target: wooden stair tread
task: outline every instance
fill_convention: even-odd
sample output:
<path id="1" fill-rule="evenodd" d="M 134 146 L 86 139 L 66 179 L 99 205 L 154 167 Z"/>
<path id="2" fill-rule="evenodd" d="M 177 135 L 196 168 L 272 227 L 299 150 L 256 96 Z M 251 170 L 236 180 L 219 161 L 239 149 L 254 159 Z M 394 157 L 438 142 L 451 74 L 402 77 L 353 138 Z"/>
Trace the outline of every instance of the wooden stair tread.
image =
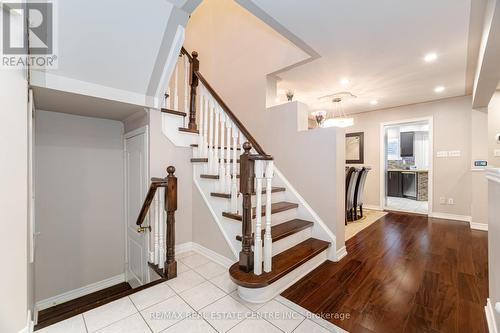
<path id="1" fill-rule="evenodd" d="M 225 193 L 221 193 L 213 192 L 212 191 L 211 196 L 216 197 L 231 199 L 231 194 Z M 272 187 L 271 193 L 282 192 L 286 191 L 286 188 L 282 187 Z M 265 188 L 262 190 L 262 194 L 264 194 L 266 193 L 266 189 Z M 257 194 L 255 193 L 251 194 L 253 195 Z"/>
<path id="2" fill-rule="evenodd" d="M 219 175 L 206 174 L 202 174 L 201 173 L 200 178 L 207 179 L 216 179 L 216 180 L 220 178 Z M 240 178 L 240 175 L 237 175 L 236 178 Z M 232 179 L 232 176 L 231 177 Z"/>
<path id="3" fill-rule="evenodd" d="M 208 163 L 208 158 L 191 158 L 191 162 L 196 163 Z M 227 159 L 223 159 L 219 158 L 219 162 L 223 160 L 224 160 L 224 163 L 227 163 Z M 234 162 L 233 161 L 233 159 L 229 159 L 230 163 Z M 240 161 L 241 160 L 237 159 L 237 163 L 240 163 Z"/>
<path id="4" fill-rule="evenodd" d="M 162 108 L 160 112 L 167 113 L 184 117 L 188 116 L 187 115 L 187 113 L 181 111 L 171 110 L 173 109 Z"/>
<path id="5" fill-rule="evenodd" d="M 273 203 L 271 207 L 271 214 L 273 214 L 285 211 L 296 208 L 298 208 L 299 204 L 284 201 L 282 202 Z M 223 212 L 222 215 L 227 218 L 234 219 L 240 221 L 242 220 L 242 216 L 240 214 L 225 212 Z M 252 210 L 252 218 L 256 218 L 256 209 L 255 206 Z M 262 208 L 262 216 L 266 215 L 265 214 L 265 205 L 263 205 Z"/>
<path id="6" fill-rule="evenodd" d="M 227 149 L 227 147 L 219 147 L 221 146 L 217 147 L 213 146 L 213 148 L 223 149 Z M 189 146 L 194 147 L 198 147 L 198 144 L 192 144 Z M 237 150 L 241 150 L 242 149 L 238 147 Z M 233 150 L 235 149 L 231 147 L 230 149 Z M 211 146 L 206 146 L 209 147 Z"/>
<path id="7" fill-rule="evenodd" d="M 246 273 L 240 270 L 238 262 L 232 265 L 229 270 L 230 276 L 233 282 L 240 286 L 248 288 L 261 288 L 269 285 L 278 280 L 308 261 L 328 248 L 331 243 L 314 238 L 310 238 L 272 257 L 272 271 L 268 273 L 264 272 L 260 275 L 256 275 L 252 272 Z"/>
<path id="8" fill-rule="evenodd" d="M 272 241 L 275 242 L 289 236 L 299 232 L 303 230 L 313 226 L 313 222 L 300 219 L 295 219 L 288 221 L 271 227 L 271 231 Z M 239 235 L 235 238 L 240 242 L 243 238 Z M 265 230 L 263 228 L 261 237 L 264 238 Z"/>
<path id="9" fill-rule="evenodd" d="M 180 130 L 178 131 L 191 133 L 198 134 L 199 134 L 199 130 L 192 129 L 181 127 L 177 128 Z"/>

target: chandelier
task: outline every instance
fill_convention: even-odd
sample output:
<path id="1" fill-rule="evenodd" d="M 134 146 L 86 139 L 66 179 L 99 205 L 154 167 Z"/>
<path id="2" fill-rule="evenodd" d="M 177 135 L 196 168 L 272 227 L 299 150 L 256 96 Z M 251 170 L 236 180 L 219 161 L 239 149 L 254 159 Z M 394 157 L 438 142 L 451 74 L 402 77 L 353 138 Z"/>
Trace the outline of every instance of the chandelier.
<path id="1" fill-rule="evenodd" d="M 354 119 L 351 117 L 347 117 L 345 112 L 343 103 L 347 100 L 356 98 L 356 96 L 349 92 L 341 92 L 330 95 L 324 96 L 319 98 L 319 100 L 330 100 L 333 104 L 333 110 L 329 113 L 323 110 L 319 110 L 312 113 L 313 117 L 314 116 L 319 127 L 336 127 L 343 128 L 355 125 L 354 124 Z"/>

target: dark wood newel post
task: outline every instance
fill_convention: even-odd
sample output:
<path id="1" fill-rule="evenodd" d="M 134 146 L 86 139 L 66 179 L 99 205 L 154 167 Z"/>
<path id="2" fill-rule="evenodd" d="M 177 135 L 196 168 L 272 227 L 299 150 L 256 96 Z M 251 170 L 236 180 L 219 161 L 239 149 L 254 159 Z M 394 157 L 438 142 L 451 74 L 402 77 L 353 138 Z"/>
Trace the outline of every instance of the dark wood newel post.
<path id="1" fill-rule="evenodd" d="M 199 83 L 199 80 L 195 73 L 199 71 L 199 66 L 198 53 L 195 51 L 192 52 L 192 57 L 190 69 L 190 81 L 189 83 L 191 88 L 190 91 L 190 102 L 189 119 L 188 128 L 190 129 L 197 130 L 196 117 L 196 93 L 197 87 Z"/>
<path id="2" fill-rule="evenodd" d="M 177 209 L 177 178 L 174 174 L 176 168 L 170 165 L 167 169 L 168 176 L 167 177 L 167 184 L 165 194 L 165 208 L 167 215 L 166 225 L 167 229 L 167 242 L 166 246 L 167 252 L 165 266 L 165 275 L 167 279 L 171 279 L 177 277 L 177 263 L 175 259 L 175 212 Z"/>
<path id="3" fill-rule="evenodd" d="M 247 273 L 253 271 L 254 258 L 254 254 L 251 247 L 252 243 L 252 208 L 251 197 L 254 190 L 254 161 L 250 159 L 250 151 L 252 147 L 249 142 L 245 142 L 243 146 L 244 152 L 240 157 L 240 191 L 243 197 L 242 212 L 242 249 L 239 255 L 239 269 Z"/>

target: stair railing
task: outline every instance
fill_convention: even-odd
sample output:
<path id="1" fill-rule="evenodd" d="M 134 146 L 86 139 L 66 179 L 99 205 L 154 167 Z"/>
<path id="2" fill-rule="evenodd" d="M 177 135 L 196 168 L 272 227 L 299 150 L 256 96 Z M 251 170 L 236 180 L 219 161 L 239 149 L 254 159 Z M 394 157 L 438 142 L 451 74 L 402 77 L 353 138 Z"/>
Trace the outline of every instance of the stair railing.
<path id="1" fill-rule="evenodd" d="M 174 174 L 176 169 L 172 166 L 167 167 L 168 176 L 164 178 L 152 178 L 150 186 L 138 216 L 136 223 L 138 226 L 137 232 L 142 232 L 149 231 L 150 243 L 153 242 L 153 250 L 150 256 L 149 265 L 161 276 L 167 279 L 173 278 L 177 276 L 177 263 L 175 259 L 175 212 L 177 209 L 177 178 Z M 143 226 L 145 220 L 149 213 L 149 226 Z"/>
<path id="2" fill-rule="evenodd" d="M 230 203 L 228 209 L 231 213 L 237 214 L 241 212 L 242 220 L 242 250 L 240 254 L 240 269 L 249 272 L 253 270 L 255 274 L 262 274 L 262 261 L 265 273 L 271 271 L 272 242 L 271 235 L 271 201 L 273 170 L 273 160 L 271 156 L 267 155 L 261 146 L 225 103 L 199 71 L 200 65 L 197 52 L 188 53 L 186 49 L 182 48 L 171 85 L 173 84 L 173 95 L 166 100 L 167 107 L 171 107 L 173 99 L 174 111 L 181 111 L 176 109 L 178 96 L 179 69 L 184 63 L 184 91 L 187 95 L 187 87 L 189 83 L 189 119 L 188 128 L 198 130 L 197 148 L 195 153 L 198 158 L 207 158 L 204 172 L 219 177 L 214 188 L 215 192 L 230 194 Z M 252 233 L 252 195 L 255 195 L 256 204 L 255 227 L 255 232 Z M 266 202 L 264 215 L 262 211 L 262 185 L 265 178 L 266 188 Z M 250 148 L 241 157 L 238 151 L 246 148 Z M 265 216 L 265 227 L 262 226 L 262 216 Z M 238 168 L 238 159 L 244 159 L 240 163 Z M 187 103 L 183 111 L 187 113 Z M 186 60 L 189 64 L 189 70 L 186 66 Z M 198 118 L 199 126 L 195 123 Z M 240 182 L 236 181 L 241 175 Z M 254 191 L 256 185 L 258 191 Z"/>

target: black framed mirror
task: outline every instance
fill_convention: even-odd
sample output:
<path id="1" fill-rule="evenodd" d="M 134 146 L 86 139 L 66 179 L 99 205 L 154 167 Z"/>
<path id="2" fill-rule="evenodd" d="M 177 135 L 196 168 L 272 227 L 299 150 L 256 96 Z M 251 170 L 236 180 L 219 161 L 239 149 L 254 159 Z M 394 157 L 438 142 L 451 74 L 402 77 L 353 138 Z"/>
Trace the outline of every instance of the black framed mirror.
<path id="1" fill-rule="evenodd" d="M 364 132 L 357 132 L 355 133 L 346 133 L 346 140 L 345 144 L 346 164 L 364 164 Z"/>

